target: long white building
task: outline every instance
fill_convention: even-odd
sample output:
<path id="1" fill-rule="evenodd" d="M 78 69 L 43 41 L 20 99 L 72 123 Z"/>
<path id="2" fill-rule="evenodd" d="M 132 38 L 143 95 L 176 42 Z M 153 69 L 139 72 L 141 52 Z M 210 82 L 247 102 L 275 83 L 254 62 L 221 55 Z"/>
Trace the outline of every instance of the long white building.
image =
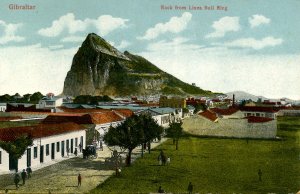
<path id="1" fill-rule="evenodd" d="M 4 150 L 0 147 L 0 174 L 7 173 L 11 171 L 26 169 L 29 165 L 33 169 L 41 168 L 54 163 L 58 161 L 66 159 L 70 156 L 74 155 L 75 147 L 80 153 L 79 147 L 79 143 L 84 149 L 86 145 L 86 133 L 85 129 L 81 126 L 77 124 L 69 122 L 70 123 L 52 124 L 42 124 L 35 126 L 19 127 L 0 129 L 0 140 L 6 142 L 13 141 L 17 138 L 22 135 L 30 135 L 33 139 L 33 145 L 28 147 L 24 154 L 17 162 L 13 160 L 11 156 Z"/>

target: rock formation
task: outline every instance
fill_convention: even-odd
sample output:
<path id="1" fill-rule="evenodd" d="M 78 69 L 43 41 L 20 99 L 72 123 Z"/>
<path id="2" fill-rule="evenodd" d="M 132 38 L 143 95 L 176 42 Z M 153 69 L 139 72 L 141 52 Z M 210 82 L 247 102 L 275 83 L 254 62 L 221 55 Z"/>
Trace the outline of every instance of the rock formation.
<path id="1" fill-rule="evenodd" d="M 89 95 L 100 95 L 119 96 L 138 95 L 161 94 L 187 95 L 192 94 L 206 95 L 211 93 L 199 88 L 185 83 L 179 80 L 168 73 L 164 72 L 142 57 L 132 54 L 127 51 L 122 53 L 112 46 L 102 38 L 95 34 L 91 33 L 87 37 L 73 59 L 71 69 L 67 74 L 64 84 L 63 94 L 68 96 Z"/>

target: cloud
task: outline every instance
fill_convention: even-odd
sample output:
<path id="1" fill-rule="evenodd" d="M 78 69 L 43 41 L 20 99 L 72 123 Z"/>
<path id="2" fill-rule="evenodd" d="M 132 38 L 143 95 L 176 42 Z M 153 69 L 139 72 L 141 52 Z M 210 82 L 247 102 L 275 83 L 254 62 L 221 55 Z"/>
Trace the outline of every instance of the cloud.
<path id="1" fill-rule="evenodd" d="M 159 23 L 157 24 L 153 27 L 148 29 L 143 37 L 138 37 L 138 39 L 140 39 L 149 40 L 157 38 L 160 35 L 168 32 L 171 33 L 178 33 L 186 29 L 186 28 L 192 17 L 192 14 L 188 12 L 184 12 L 181 17 L 172 17 L 168 22 L 164 23 Z"/>
<path id="2" fill-rule="evenodd" d="M 59 41 L 62 42 L 83 42 L 85 38 L 86 37 L 78 36 L 70 36 L 63 38 Z"/>
<path id="3" fill-rule="evenodd" d="M 131 45 L 131 43 L 125 40 L 122 40 L 120 44 L 116 46 L 114 46 L 118 49 L 124 49 Z"/>
<path id="4" fill-rule="evenodd" d="M 55 37 L 59 36 L 62 32 L 66 31 L 70 34 L 74 34 L 78 32 L 83 32 L 87 30 L 87 28 L 92 27 L 98 30 L 99 35 L 104 36 L 113 31 L 119 28 L 122 28 L 127 27 L 126 22 L 130 21 L 128 19 L 118 18 L 113 17 L 110 15 L 104 15 L 100 16 L 96 19 L 93 19 L 87 18 L 83 20 L 78 19 L 75 19 L 75 15 L 73 13 L 69 13 L 67 14 L 62 16 L 57 20 L 55 20 L 51 23 L 53 24 L 49 27 L 40 29 L 38 32 L 39 35 L 47 37 Z"/>
<path id="5" fill-rule="evenodd" d="M 252 48 L 253 49 L 258 50 L 262 49 L 266 47 L 271 47 L 279 45 L 283 43 L 283 40 L 279 38 L 275 38 L 271 36 L 269 36 L 259 40 L 252 38 L 243 38 L 232 41 L 231 42 L 219 43 L 214 44 L 214 45 L 218 45 L 230 47 L 248 48 Z"/>
<path id="6" fill-rule="evenodd" d="M 59 95 L 63 89 L 64 80 L 68 71 L 70 70 L 72 59 L 78 48 L 62 49 L 57 49 L 53 50 L 49 48 L 42 47 L 40 43 L 35 45 L 25 46 L 16 47 L 18 46 L 9 46 L 4 48 L 0 48 L 0 64 L 1 74 L 0 78 L 1 92 L 3 94 L 7 93 L 12 94 L 19 92 L 20 94 L 31 93 L 39 91 L 45 94 L 49 92 L 52 92 Z"/>
<path id="7" fill-rule="evenodd" d="M 262 95 L 271 98 L 280 98 L 284 96 L 294 99 L 300 99 L 300 95 L 298 91 L 300 91 L 300 77 L 300 66 L 297 64 L 300 59 L 300 54 L 294 55 L 271 55 L 257 54 L 249 55 L 245 51 L 228 49 L 225 47 L 206 47 L 194 50 L 191 49 L 187 50 L 178 46 L 176 49 L 144 51 L 138 54 L 144 57 L 163 70 L 171 74 L 188 83 L 196 83 L 196 85 L 206 90 L 210 90 L 216 92 L 229 92 L 239 90 L 248 92 L 257 95 Z M 273 83 L 276 78 L 276 84 Z"/>
<path id="8" fill-rule="evenodd" d="M 4 21 L 0 20 L 0 27 L 4 28 L 3 29 L 3 36 L 0 37 L 0 44 L 4 44 L 3 45 L 10 42 L 21 42 L 25 40 L 25 38 L 20 36 L 15 35 L 17 31 L 23 24 L 21 23 L 14 24 L 12 23 L 7 23 Z"/>
<path id="9" fill-rule="evenodd" d="M 213 27 L 215 31 L 211 33 L 206 35 L 205 38 L 217 38 L 224 37 L 227 32 L 235 32 L 240 30 L 239 17 L 231 17 L 227 16 L 222 18 L 221 17 L 218 21 L 214 21 L 212 27 Z"/>
<path id="10" fill-rule="evenodd" d="M 248 18 L 249 23 L 252 29 L 253 28 L 259 26 L 263 24 L 269 24 L 271 20 L 262 15 L 252 15 L 252 16 Z"/>
<path id="11" fill-rule="evenodd" d="M 182 37 L 177 37 L 170 41 L 168 41 L 164 40 L 153 43 L 151 43 L 147 46 L 147 50 L 150 51 L 155 51 L 159 50 L 164 51 L 168 51 L 185 50 L 194 50 L 202 48 L 202 46 L 197 45 L 188 43 L 189 39 Z"/>
<path id="12" fill-rule="evenodd" d="M 64 47 L 64 45 L 52 45 L 48 47 L 50 48 L 49 49 L 53 50 L 60 49 Z"/>

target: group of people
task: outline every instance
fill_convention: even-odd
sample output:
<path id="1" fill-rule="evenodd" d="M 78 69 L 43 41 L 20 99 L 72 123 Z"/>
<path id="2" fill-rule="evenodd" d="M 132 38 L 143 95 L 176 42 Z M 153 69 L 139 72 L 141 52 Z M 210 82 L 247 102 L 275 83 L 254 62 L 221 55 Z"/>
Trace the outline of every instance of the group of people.
<path id="1" fill-rule="evenodd" d="M 192 194 L 193 190 L 193 186 L 191 182 L 190 182 L 187 189 L 189 194 Z M 165 193 L 164 188 L 163 190 L 161 186 L 159 186 L 158 193 Z"/>
<path id="2" fill-rule="evenodd" d="M 19 187 L 19 183 L 22 177 L 23 185 L 25 185 L 25 181 L 27 177 L 27 179 L 31 178 L 32 170 L 30 166 L 25 169 L 27 170 L 23 169 L 23 171 L 19 174 L 17 170 L 16 171 L 15 175 L 14 176 L 14 182 L 16 186 L 17 190 Z"/>

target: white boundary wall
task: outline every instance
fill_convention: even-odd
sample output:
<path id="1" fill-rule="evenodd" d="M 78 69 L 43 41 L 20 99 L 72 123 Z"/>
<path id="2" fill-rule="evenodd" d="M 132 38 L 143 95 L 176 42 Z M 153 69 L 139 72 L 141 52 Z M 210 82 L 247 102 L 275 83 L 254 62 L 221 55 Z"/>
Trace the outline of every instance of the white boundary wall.
<path id="1" fill-rule="evenodd" d="M 277 131 L 277 124 L 275 119 L 271 121 L 262 123 L 248 123 L 247 119 L 221 119 L 219 118 L 217 122 L 213 122 L 199 115 L 194 116 L 190 117 L 183 120 L 183 126 L 184 130 L 192 134 L 204 136 L 216 136 L 225 137 L 248 138 L 275 138 Z"/>

